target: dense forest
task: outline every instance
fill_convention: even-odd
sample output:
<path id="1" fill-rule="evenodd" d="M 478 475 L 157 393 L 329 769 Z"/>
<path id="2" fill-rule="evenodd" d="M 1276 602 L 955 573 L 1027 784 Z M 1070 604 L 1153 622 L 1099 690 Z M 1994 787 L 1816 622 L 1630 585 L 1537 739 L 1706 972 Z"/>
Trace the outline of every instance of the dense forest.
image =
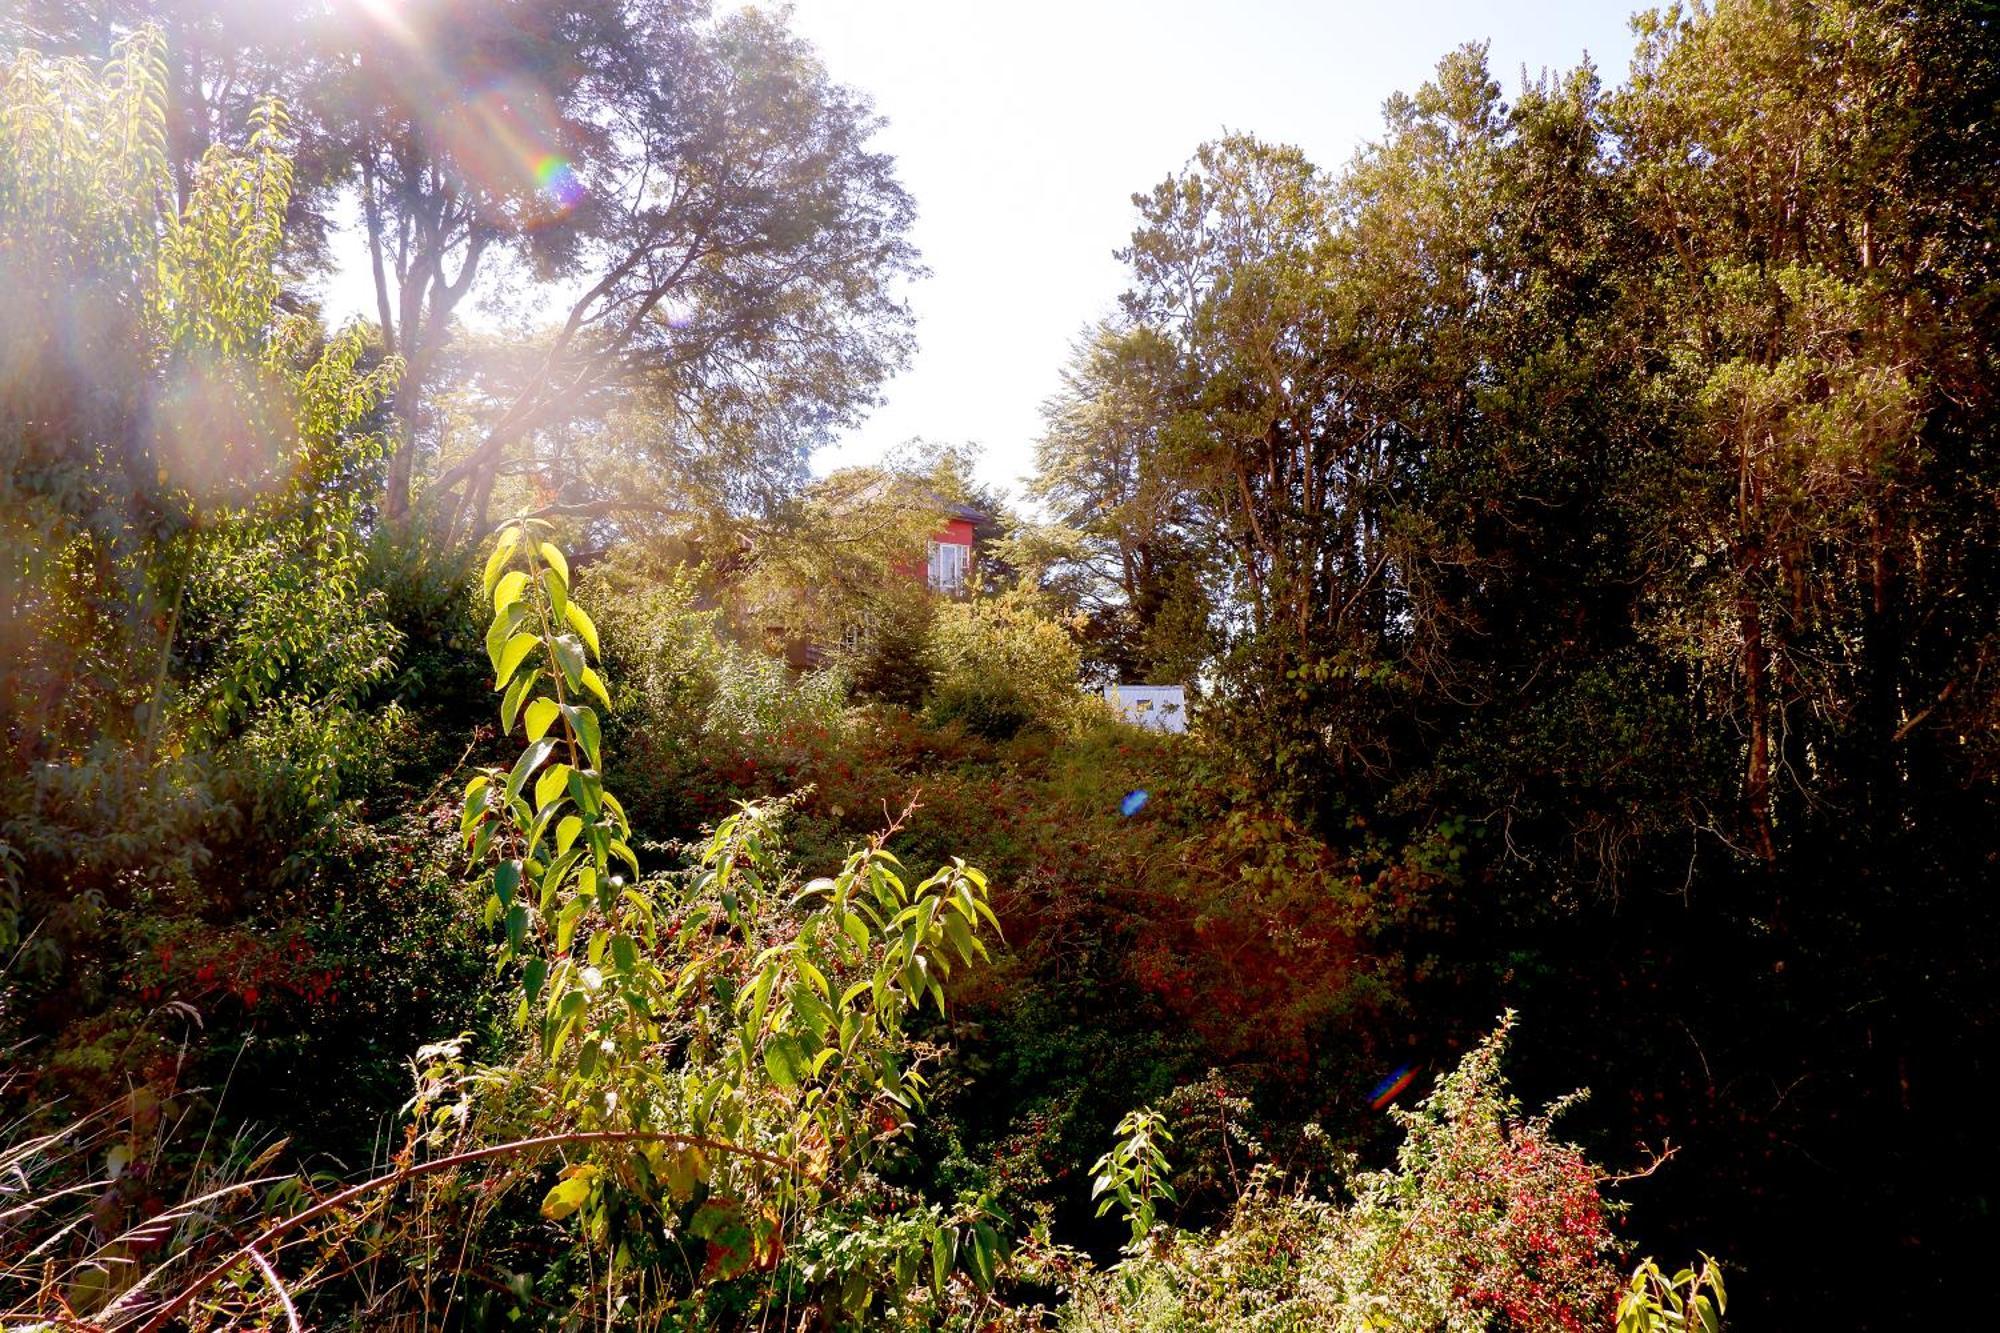
<path id="1" fill-rule="evenodd" d="M 877 464 L 816 473 L 812 456 L 866 416 L 913 352 L 914 210 L 870 105 L 775 13 L 660 0 L 10 0 L 0 29 L 0 1308 L 9 1327 L 57 1330 L 487 1328 L 1125 1330 L 1892 1328 L 1974 1320 L 2000 1187 L 1991 1129 L 2000 1002 L 2000 225 L 2000 14 L 1981 0 L 1724 0 L 1639 14 L 1629 68 L 1546 73 L 1507 90 L 1476 43 L 1451 49 L 1345 164 L 1231 132 L 1134 197 L 1124 299 L 1076 340 L 1019 497 L 981 482 L 972 447 L 919 442 Z M 1185 684 L 1186 733 L 1135 727 L 1100 698 L 1115 681 Z M 358 236 L 372 315 L 335 327 L 311 295 Z M 972 529 L 967 586 L 927 587 L 927 546 L 949 519 Z"/>

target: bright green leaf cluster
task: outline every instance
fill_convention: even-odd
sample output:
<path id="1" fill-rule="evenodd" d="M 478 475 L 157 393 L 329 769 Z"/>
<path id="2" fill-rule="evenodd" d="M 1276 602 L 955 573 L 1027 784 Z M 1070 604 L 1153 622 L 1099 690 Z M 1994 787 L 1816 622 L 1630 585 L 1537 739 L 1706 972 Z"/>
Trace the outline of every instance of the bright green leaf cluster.
<path id="1" fill-rule="evenodd" d="M 1720 1333 L 1728 1299 L 1718 1263 L 1703 1254 L 1700 1268 L 1685 1267 L 1669 1278 L 1650 1257 L 1636 1268 L 1618 1306 L 1617 1333 Z"/>
<path id="2" fill-rule="evenodd" d="M 642 1009 L 647 970 L 629 933 L 636 925 L 651 933 L 650 918 L 635 923 L 619 910 L 628 871 L 634 880 L 640 871 L 625 812 L 602 781 L 602 721 L 589 699 L 609 709 L 610 695 L 592 660 L 601 660 L 596 626 L 570 595 L 568 561 L 547 536 L 549 524 L 528 518 L 504 529 L 485 567 L 483 588 L 494 609 L 486 640 L 505 736 L 522 727 L 527 745 L 510 768 L 485 768 L 467 784 L 460 827 L 476 864 L 498 854 L 488 880 L 487 919 L 506 928 L 500 966 L 521 960 L 522 997 L 517 1015 L 523 1024 L 539 1021 L 543 1051 L 554 1054 L 576 1033 L 591 993 L 604 987 L 604 954 L 614 957 L 612 989 Z M 581 964 L 573 955 L 578 926 L 588 917 L 606 928 L 590 934 Z"/>
<path id="3" fill-rule="evenodd" d="M 1159 1203 L 1176 1200 L 1169 1179 L 1169 1165 L 1163 1145 L 1173 1142 L 1162 1115 L 1151 1108 L 1128 1112 L 1116 1127 L 1113 1147 L 1093 1165 L 1093 1197 L 1101 1200 L 1096 1214 L 1103 1217 L 1115 1205 L 1121 1207 L 1131 1230 L 1131 1243 L 1137 1245 L 1153 1228 Z"/>

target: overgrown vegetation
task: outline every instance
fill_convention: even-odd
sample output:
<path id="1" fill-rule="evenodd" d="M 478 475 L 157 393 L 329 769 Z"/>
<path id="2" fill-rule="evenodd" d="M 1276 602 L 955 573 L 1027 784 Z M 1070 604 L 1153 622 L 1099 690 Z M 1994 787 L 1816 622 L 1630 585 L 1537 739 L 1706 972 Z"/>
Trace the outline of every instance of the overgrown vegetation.
<path id="1" fill-rule="evenodd" d="M 1139 200 L 1125 306 L 1088 333 L 1048 413 L 1030 522 L 939 447 L 809 482 L 809 450 L 861 410 L 906 350 L 910 201 L 869 139 L 871 115 L 776 18 L 645 0 L 401 6 L 400 29 L 255 21 L 191 2 L 9 16 L 0 107 L 0 715 L 15 762 L 0 807 L 0 1311 L 32 1328 L 1716 1329 L 1723 1319 L 1891 1328 L 1964 1286 L 1986 1250 L 1995 1157 L 1985 1142 L 2000 643 L 1994 414 L 1999 36 L 1974 6 L 1745 0 L 1641 15 L 1630 77 L 1546 76 L 1505 102 L 1477 46 L 1455 51 L 1344 170 L 1235 134 Z M 380 299 L 376 320 L 332 331 L 300 292 L 342 199 L 358 204 Z M 493 266 L 576 302 L 554 329 L 504 336 L 451 318 Z M 1197 700 L 1188 736 L 1141 731 L 1092 696 L 1109 679 L 1182 681 Z M 925 543 L 955 514 L 980 543 L 965 597 L 925 589 Z"/>

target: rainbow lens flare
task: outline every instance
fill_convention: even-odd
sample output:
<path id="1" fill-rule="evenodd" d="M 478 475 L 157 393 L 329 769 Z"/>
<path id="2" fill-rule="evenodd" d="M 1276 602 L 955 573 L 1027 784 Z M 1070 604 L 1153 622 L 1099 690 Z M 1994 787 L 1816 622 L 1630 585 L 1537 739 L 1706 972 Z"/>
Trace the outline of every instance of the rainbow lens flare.
<path id="1" fill-rule="evenodd" d="M 1371 1108 L 1378 1111 L 1383 1109 L 1411 1086 L 1416 1076 L 1416 1069 L 1412 1066 L 1403 1066 L 1392 1073 L 1379 1084 L 1371 1095 Z"/>
<path id="2" fill-rule="evenodd" d="M 571 208 L 582 198 L 584 188 L 568 160 L 555 153 L 542 154 L 534 163 L 533 172 L 537 186 L 543 197 L 565 211 Z"/>

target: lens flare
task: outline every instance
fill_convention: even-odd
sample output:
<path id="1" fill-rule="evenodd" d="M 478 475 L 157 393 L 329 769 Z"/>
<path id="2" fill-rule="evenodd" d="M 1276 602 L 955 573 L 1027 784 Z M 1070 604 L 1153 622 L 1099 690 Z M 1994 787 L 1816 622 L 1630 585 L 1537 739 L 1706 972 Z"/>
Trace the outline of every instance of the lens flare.
<path id="1" fill-rule="evenodd" d="M 566 211 L 575 206 L 584 193 L 584 188 L 567 159 L 552 153 L 545 153 L 534 163 L 533 172 L 538 188 L 545 199 Z"/>
<path id="2" fill-rule="evenodd" d="M 402 11 L 400 0 L 356 0 L 357 8 L 390 35 L 409 45 L 415 45 L 418 38 L 407 17 Z"/>
<path id="3" fill-rule="evenodd" d="M 1378 1111 L 1383 1109 L 1411 1086 L 1416 1076 L 1416 1069 L 1412 1066 L 1404 1066 L 1395 1071 L 1377 1085 L 1371 1096 L 1371 1108 Z"/>
<path id="4" fill-rule="evenodd" d="M 425 29 L 449 20 L 450 8 L 429 12 L 431 24 L 419 24 L 401 0 L 350 0 L 360 14 L 403 51 L 393 59 L 370 66 L 374 79 L 389 81 L 384 91 L 407 103 L 450 156 L 453 168 L 486 199 L 487 206 L 530 228 L 562 219 L 583 200 L 587 190 L 572 162 L 557 149 L 565 142 L 556 99 L 539 83 L 476 58 L 441 62 Z"/>
<path id="5" fill-rule="evenodd" d="M 1126 817 L 1132 817 L 1145 807 L 1149 799 L 1149 793 L 1143 789 L 1137 789 L 1127 793 L 1121 800 L 1120 807 L 1122 814 Z"/>
<path id="6" fill-rule="evenodd" d="M 563 138 L 553 99 L 538 84 L 504 77 L 456 100 L 437 112 L 436 132 L 458 172 L 495 208 L 516 222 L 533 228 L 563 217 L 583 198 L 586 188 L 570 159 L 557 150 Z"/>

